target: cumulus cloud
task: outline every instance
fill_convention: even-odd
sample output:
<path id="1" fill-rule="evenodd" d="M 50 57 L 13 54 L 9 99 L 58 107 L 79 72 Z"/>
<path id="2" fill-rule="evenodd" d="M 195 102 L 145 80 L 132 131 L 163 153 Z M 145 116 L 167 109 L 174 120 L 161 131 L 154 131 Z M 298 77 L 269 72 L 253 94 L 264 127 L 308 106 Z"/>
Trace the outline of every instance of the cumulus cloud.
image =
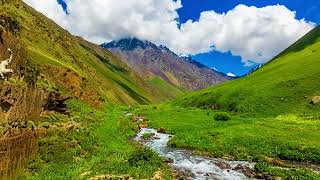
<path id="1" fill-rule="evenodd" d="M 280 5 L 270 6 L 259 8 L 252 6 L 239 5 L 226 13 L 220 14 L 213 11 L 205 11 L 200 14 L 199 20 L 195 21 L 190 20 L 183 24 L 179 24 L 178 16 L 177 10 L 182 7 L 181 0 L 128 0 L 124 1 L 104 0 L 65 0 L 68 10 L 68 14 L 66 14 L 56 0 L 24 0 L 25 2 L 44 14 L 72 33 L 83 37 L 93 42 L 98 43 L 129 37 L 136 37 L 144 40 L 148 40 L 160 45 L 165 45 L 178 54 L 185 55 L 193 55 L 213 51 L 226 52 L 230 52 L 234 55 L 241 56 L 243 62 L 247 65 L 254 63 L 264 63 L 280 52 L 312 29 L 315 25 L 312 23 L 296 19 L 296 14 L 285 7 Z"/>
<path id="2" fill-rule="evenodd" d="M 232 73 L 228 72 L 230 73 L 227 73 L 227 76 L 232 77 L 236 77 L 236 75 Z"/>

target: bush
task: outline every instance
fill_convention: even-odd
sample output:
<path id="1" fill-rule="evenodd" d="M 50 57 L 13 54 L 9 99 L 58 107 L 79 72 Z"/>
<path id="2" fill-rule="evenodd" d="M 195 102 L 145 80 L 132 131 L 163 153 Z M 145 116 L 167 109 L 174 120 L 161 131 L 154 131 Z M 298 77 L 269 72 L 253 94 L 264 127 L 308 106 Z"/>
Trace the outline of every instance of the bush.
<path id="1" fill-rule="evenodd" d="M 228 113 L 224 112 L 221 112 L 217 113 L 214 115 L 214 119 L 217 121 L 227 121 L 231 119 L 231 117 Z"/>
<path id="2" fill-rule="evenodd" d="M 156 155 L 151 149 L 147 148 L 139 148 L 133 152 L 129 158 L 128 161 L 131 166 L 133 166 L 137 167 L 142 166 L 148 163 L 160 165 L 159 163 L 161 163 L 161 158 Z"/>

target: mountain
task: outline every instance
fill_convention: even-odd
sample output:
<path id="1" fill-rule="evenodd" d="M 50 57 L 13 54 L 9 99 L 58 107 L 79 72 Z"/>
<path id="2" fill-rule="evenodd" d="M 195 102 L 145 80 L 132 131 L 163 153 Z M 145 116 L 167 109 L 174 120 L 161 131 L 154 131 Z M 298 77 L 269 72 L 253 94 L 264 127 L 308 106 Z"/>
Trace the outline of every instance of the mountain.
<path id="1" fill-rule="evenodd" d="M 127 65 L 133 69 L 147 81 L 151 81 L 156 78 L 160 78 L 168 83 L 177 87 L 184 88 L 190 90 L 197 90 L 205 88 L 211 85 L 214 85 L 231 79 L 231 78 L 208 67 L 188 57 L 181 57 L 177 55 L 164 46 L 158 46 L 148 41 L 143 41 L 136 38 L 129 38 L 127 39 L 123 39 L 102 44 L 101 46 L 107 49 L 122 59 L 124 59 Z"/>
<path id="2" fill-rule="evenodd" d="M 79 98 L 93 105 L 98 106 L 106 102 L 117 103 L 130 105 L 164 101 L 178 96 L 186 91 L 175 87 L 159 79 L 152 79 L 152 81 L 145 81 L 144 74 L 138 73 L 130 67 L 120 58 L 114 55 L 109 51 L 89 42 L 79 37 L 75 37 L 63 29 L 40 13 L 35 11 L 30 7 L 24 3 L 18 0 L 5 2 L 1 7 L 0 17 L 7 21 L 13 23 L 7 28 L 17 28 L 12 30 L 26 50 L 26 57 L 30 62 L 38 70 L 42 77 L 41 83 L 38 79 L 35 84 L 40 84 L 52 89 L 52 87 L 62 93 L 69 96 Z M 1 52 L 5 52 L 8 45 L 2 47 Z M 145 45 L 152 46 L 150 43 Z M 171 78 L 170 74 L 166 76 Z M 167 92 L 169 88 L 170 92 Z"/>
<path id="3" fill-rule="evenodd" d="M 178 99 L 175 103 L 184 106 L 192 106 L 204 108 L 212 108 L 216 109 L 255 114 L 264 116 L 292 113 L 304 114 L 305 113 L 315 113 L 319 112 L 319 106 L 310 105 L 311 99 L 320 95 L 320 28 L 318 26 L 271 61 L 247 76 L 239 79 L 216 86 L 205 89 L 201 91 L 190 94 Z"/>

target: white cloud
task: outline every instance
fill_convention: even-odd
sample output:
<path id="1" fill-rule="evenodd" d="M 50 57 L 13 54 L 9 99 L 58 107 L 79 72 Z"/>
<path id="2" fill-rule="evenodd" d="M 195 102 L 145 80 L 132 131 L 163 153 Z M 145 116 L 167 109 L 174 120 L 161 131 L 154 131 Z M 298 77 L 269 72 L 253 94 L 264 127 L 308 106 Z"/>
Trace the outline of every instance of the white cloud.
<path id="1" fill-rule="evenodd" d="M 230 73 L 227 73 L 227 76 L 232 77 L 236 77 L 236 75 L 232 73 L 228 72 Z"/>
<path id="2" fill-rule="evenodd" d="M 244 63 L 249 66 L 252 63 L 264 63 L 283 50 L 305 34 L 314 27 L 314 24 L 301 20 L 297 20 L 294 12 L 281 5 L 267 6 L 262 8 L 250 7 L 243 5 L 238 5 L 233 9 L 223 14 L 219 14 L 213 11 L 206 11 L 201 13 L 198 21 L 194 21 L 190 20 L 183 24 L 179 27 L 177 10 L 182 7 L 181 0 L 128 0 L 124 1 L 106 0 L 66 0 L 68 7 L 68 16 L 64 13 L 60 5 L 54 0 L 23 0 L 27 3 L 53 20 L 72 33 L 83 37 L 93 42 L 100 43 L 127 37 L 136 37 L 159 44 L 165 45 L 178 54 L 189 54 L 191 55 L 208 52 L 214 50 L 222 52 L 226 52 L 230 51 L 233 55 L 241 56 Z"/>

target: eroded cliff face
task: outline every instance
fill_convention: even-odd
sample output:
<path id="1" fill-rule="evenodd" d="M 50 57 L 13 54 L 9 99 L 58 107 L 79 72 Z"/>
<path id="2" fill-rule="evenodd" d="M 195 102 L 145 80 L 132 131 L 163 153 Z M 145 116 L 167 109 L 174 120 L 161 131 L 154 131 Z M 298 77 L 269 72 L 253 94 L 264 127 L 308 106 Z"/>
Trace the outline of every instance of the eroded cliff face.
<path id="1" fill-rule="evenodd" d="M 52 112 L 67 113 L 66 105 L 63 103 L 71 97 L 67 96 L 63 96 L 56 90 L 51 90 L 46 87 L 40 87 L 36 84 L 41 78 L 39 70 L 32 64 L 30 62 L 24 46 L 19 40 L 3 23 L 10 20 L 0 15 L 0 28 L 1 32 L 0 35 L 1 39 L 0 44 L 0 62 L 7 59 L 10 55 L 8 51 L 9 47 L 13 53 L 13 59 L 6 68 L 13 70 L 13 73 L 6 73 L 4 78 L 0 78 L 0 179 L 11 179 L 16 177 L 22 170 L 28 159 L 37 149 L 37 141 L 36 141 L 40 134 L 45 133 L 45 129 L 36 127 L 40 122 L 41 117 L 49 111 Z"/>
<path id="2" fill-rule="evenodd" d="M 36 128 L 36 124 L 39 124 L 39 120 L 43 114 L 44 114 L 48 111 L 53 111 L 62 113 L 66 113 L 66 106 L 64 103 L 69 97 L 62 96 L 60 93 L 54 92 L 49 92 L 39 88 L 13 84 L 8 82 L 0 84 L 0 162 L 0 177 L 13 177 L 20 171 L 30 155 L 36 150 L 36 140 L 39 134 L 43 133 L 43 129 Z"/>
<path id="3" fill-rule="evenodd" d="M 30 129 L 26 129 L 20 130 L 15 129 L 10 131 L 18 131 L 17 134 L 4 138 L 0 138 L 0 178 L 7 179 L 11 179 L 15 177 L 22 171 L 23 171 L 23 168 L 31 154 L 36 150 L 36 141 L 37 133 L 36 133 Z"/>
<path id="4" fill-rule="evenodd" d="M 42 111 L 43 111 L 44 107 L 48 100 L 48 94 L 43 90 L 32 87 L 22 86 L 9 83 L 0 85 L 0 112 L 4 122 L 11 124 L 15 122 L 19 122 L 31 120 L 31 119 L 35 121 L 39 119 Z"/>

